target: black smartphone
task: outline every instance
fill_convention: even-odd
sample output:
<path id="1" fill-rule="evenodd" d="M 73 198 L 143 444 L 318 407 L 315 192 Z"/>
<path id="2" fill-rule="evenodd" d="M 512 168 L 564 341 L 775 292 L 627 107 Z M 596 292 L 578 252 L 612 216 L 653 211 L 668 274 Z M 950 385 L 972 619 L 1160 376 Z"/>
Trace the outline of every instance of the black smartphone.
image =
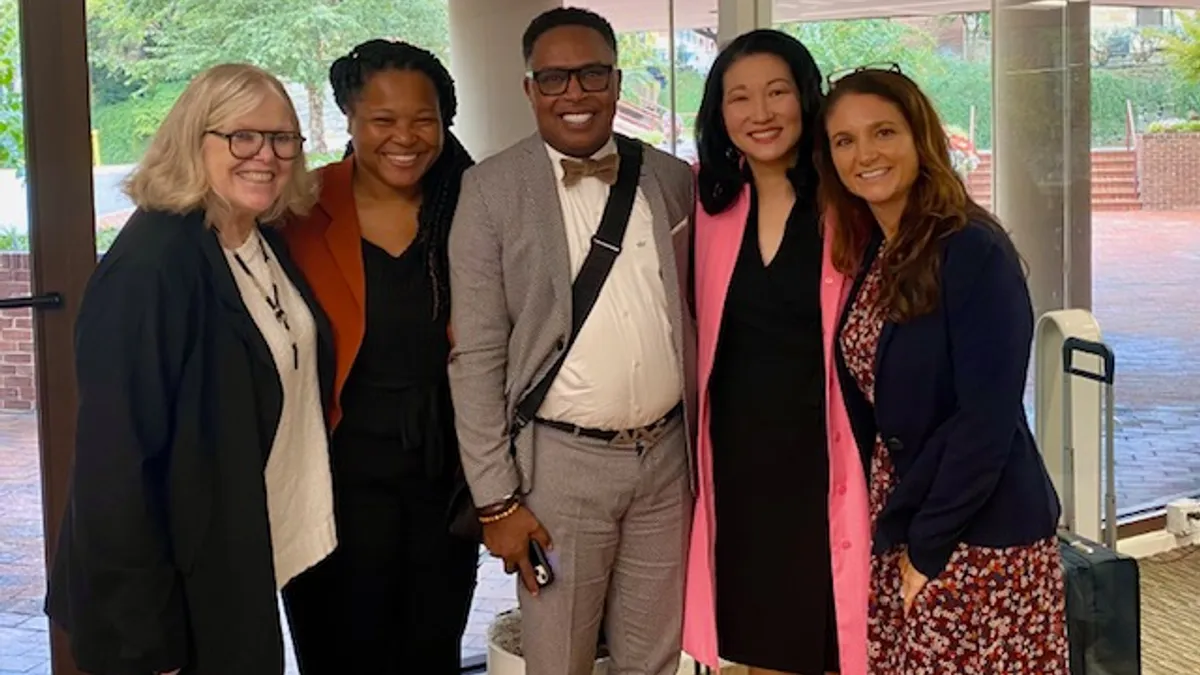
<path id="1" fill-rule="evenodd" d="M 538 541 L 534 539 L 530 539 L 529 546 L 529 559 L 534 572 L 536 582 L 539 588 L 544 588 L 550 585 L 554 580 L 554 573 L 546 554 L 544 550 Z"/>

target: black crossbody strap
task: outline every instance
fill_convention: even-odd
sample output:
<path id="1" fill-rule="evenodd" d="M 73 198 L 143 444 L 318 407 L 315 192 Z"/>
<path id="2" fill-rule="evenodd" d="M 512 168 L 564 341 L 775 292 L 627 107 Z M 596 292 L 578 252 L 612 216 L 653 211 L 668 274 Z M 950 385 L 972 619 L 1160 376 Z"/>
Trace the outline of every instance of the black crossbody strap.
<path id="1" fill-rule="evenodd" d="M 619 135 L 614 136 L 620 158 L 617 179 L 610 191 L 599 227 L 592 239 L 588 253 L 572 285 L 572 328 L 566 344 L 551 367 L 537 384 L 516 406 L 516 418 L 510 426 L 510 436 L 515 437 L 523 427 L 533 420 L 595 303 L 621 249 L 639 183 L 643 154 L 642 143 Z"/>

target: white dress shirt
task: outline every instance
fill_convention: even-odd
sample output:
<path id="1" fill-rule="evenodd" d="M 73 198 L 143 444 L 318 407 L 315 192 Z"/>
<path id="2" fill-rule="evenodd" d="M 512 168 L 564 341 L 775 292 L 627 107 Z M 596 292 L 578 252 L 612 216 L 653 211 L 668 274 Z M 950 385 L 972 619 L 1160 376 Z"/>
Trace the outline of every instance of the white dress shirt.
<path id="1" fill-rule="evenodd" d="M 682 374 L 674 345 L 659 257 L 655 241 L 653 215 L 644 193 L 639 186 L 621 250 L 595 304 L 539 410 L 539 417 L 589 428 L 615 430 L 638 428 L 657 421 L 681 401 Z M 596 177 L 585 177 L 571 188 L 563 185 L 561 160 L 566 156 L 547 145 L 547 150 L 554 168 L 568 244 L 572 279 L 577 275 L 587 255 L 607 202 L 610 186 Z M 617 151 L 612 140 L 592 157 L 596 159 Z"/>
<path id="2" fill-rule="evenodd" d="M 282 589 L 290 580 L 329 555 L 337 544 L 333 505 L 330 459 L 318 378 L 316 349 L 317 341 L 315 322 L 303 298 L 281 268 L 269 244 L 255 232 L 236 251 L 224 250 L 244 303 L 269 348 L 276 366 L 282 388 L 283 405 L 265 472 L 266 493 L 277 588 Z M 285 311 L 290 331 L 277 319 L 263 292 L 272 293 L 272 284 L 277 284 L 279 303 Z M 249 276 L 236 260 L 235 254 L 249 267 Z"/>

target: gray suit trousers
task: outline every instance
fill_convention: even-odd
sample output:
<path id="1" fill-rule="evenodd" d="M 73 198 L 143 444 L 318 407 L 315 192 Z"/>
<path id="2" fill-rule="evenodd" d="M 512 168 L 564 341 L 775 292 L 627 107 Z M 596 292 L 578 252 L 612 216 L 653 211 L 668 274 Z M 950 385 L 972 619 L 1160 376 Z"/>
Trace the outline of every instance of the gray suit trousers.
<path id="1" fill-rule="evenodd" d="M 549 532 L 554 546 L 549 556 L 556 575 L 555 582 L 534 597 L 520 586 L 519 594 L 523 623 L 523 649 L 528 675 L 591 675 L 600 625 L 603 618 L 614 675 L 675 675 L 680 657 L 685 563 L 692 507 L 684 424 L 676 420 L 658 443 L 639 452 L 635 448 L 572 435 L 534 423 L 525 433 L 535 433 L 538 451 L 533 490 L 526 498 L 526 504 Z"/>

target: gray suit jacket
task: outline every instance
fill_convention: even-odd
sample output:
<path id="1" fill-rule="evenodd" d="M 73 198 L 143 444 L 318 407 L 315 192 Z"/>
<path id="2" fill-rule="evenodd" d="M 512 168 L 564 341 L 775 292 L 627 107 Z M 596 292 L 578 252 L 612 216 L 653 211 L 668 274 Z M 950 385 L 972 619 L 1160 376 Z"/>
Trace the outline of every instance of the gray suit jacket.
<path id="1" fill-rule="evenodd" d="M 510 448 L 509 426 L 518 403 L 549 369 L 565 343 L 571 326 L 571 278 L 567 238 L 552 165 L 541 137 L 536 134 L 467 170 L 450 236 L 449 249 L 454 344 L 449 369 L 463 467 L 476 505 L 497 503 L 512 494 L 532 491 L 534 452 L 530 427 L 524 428 Z M 646 146 L 639 184 L 651 207 L 674 338 L 684 377 L 685 422 L 690 440 L 696 419 L 695 329 L 687 303 L 688 253 L 694 207 L 693 173 L 683 161 Z"/>

